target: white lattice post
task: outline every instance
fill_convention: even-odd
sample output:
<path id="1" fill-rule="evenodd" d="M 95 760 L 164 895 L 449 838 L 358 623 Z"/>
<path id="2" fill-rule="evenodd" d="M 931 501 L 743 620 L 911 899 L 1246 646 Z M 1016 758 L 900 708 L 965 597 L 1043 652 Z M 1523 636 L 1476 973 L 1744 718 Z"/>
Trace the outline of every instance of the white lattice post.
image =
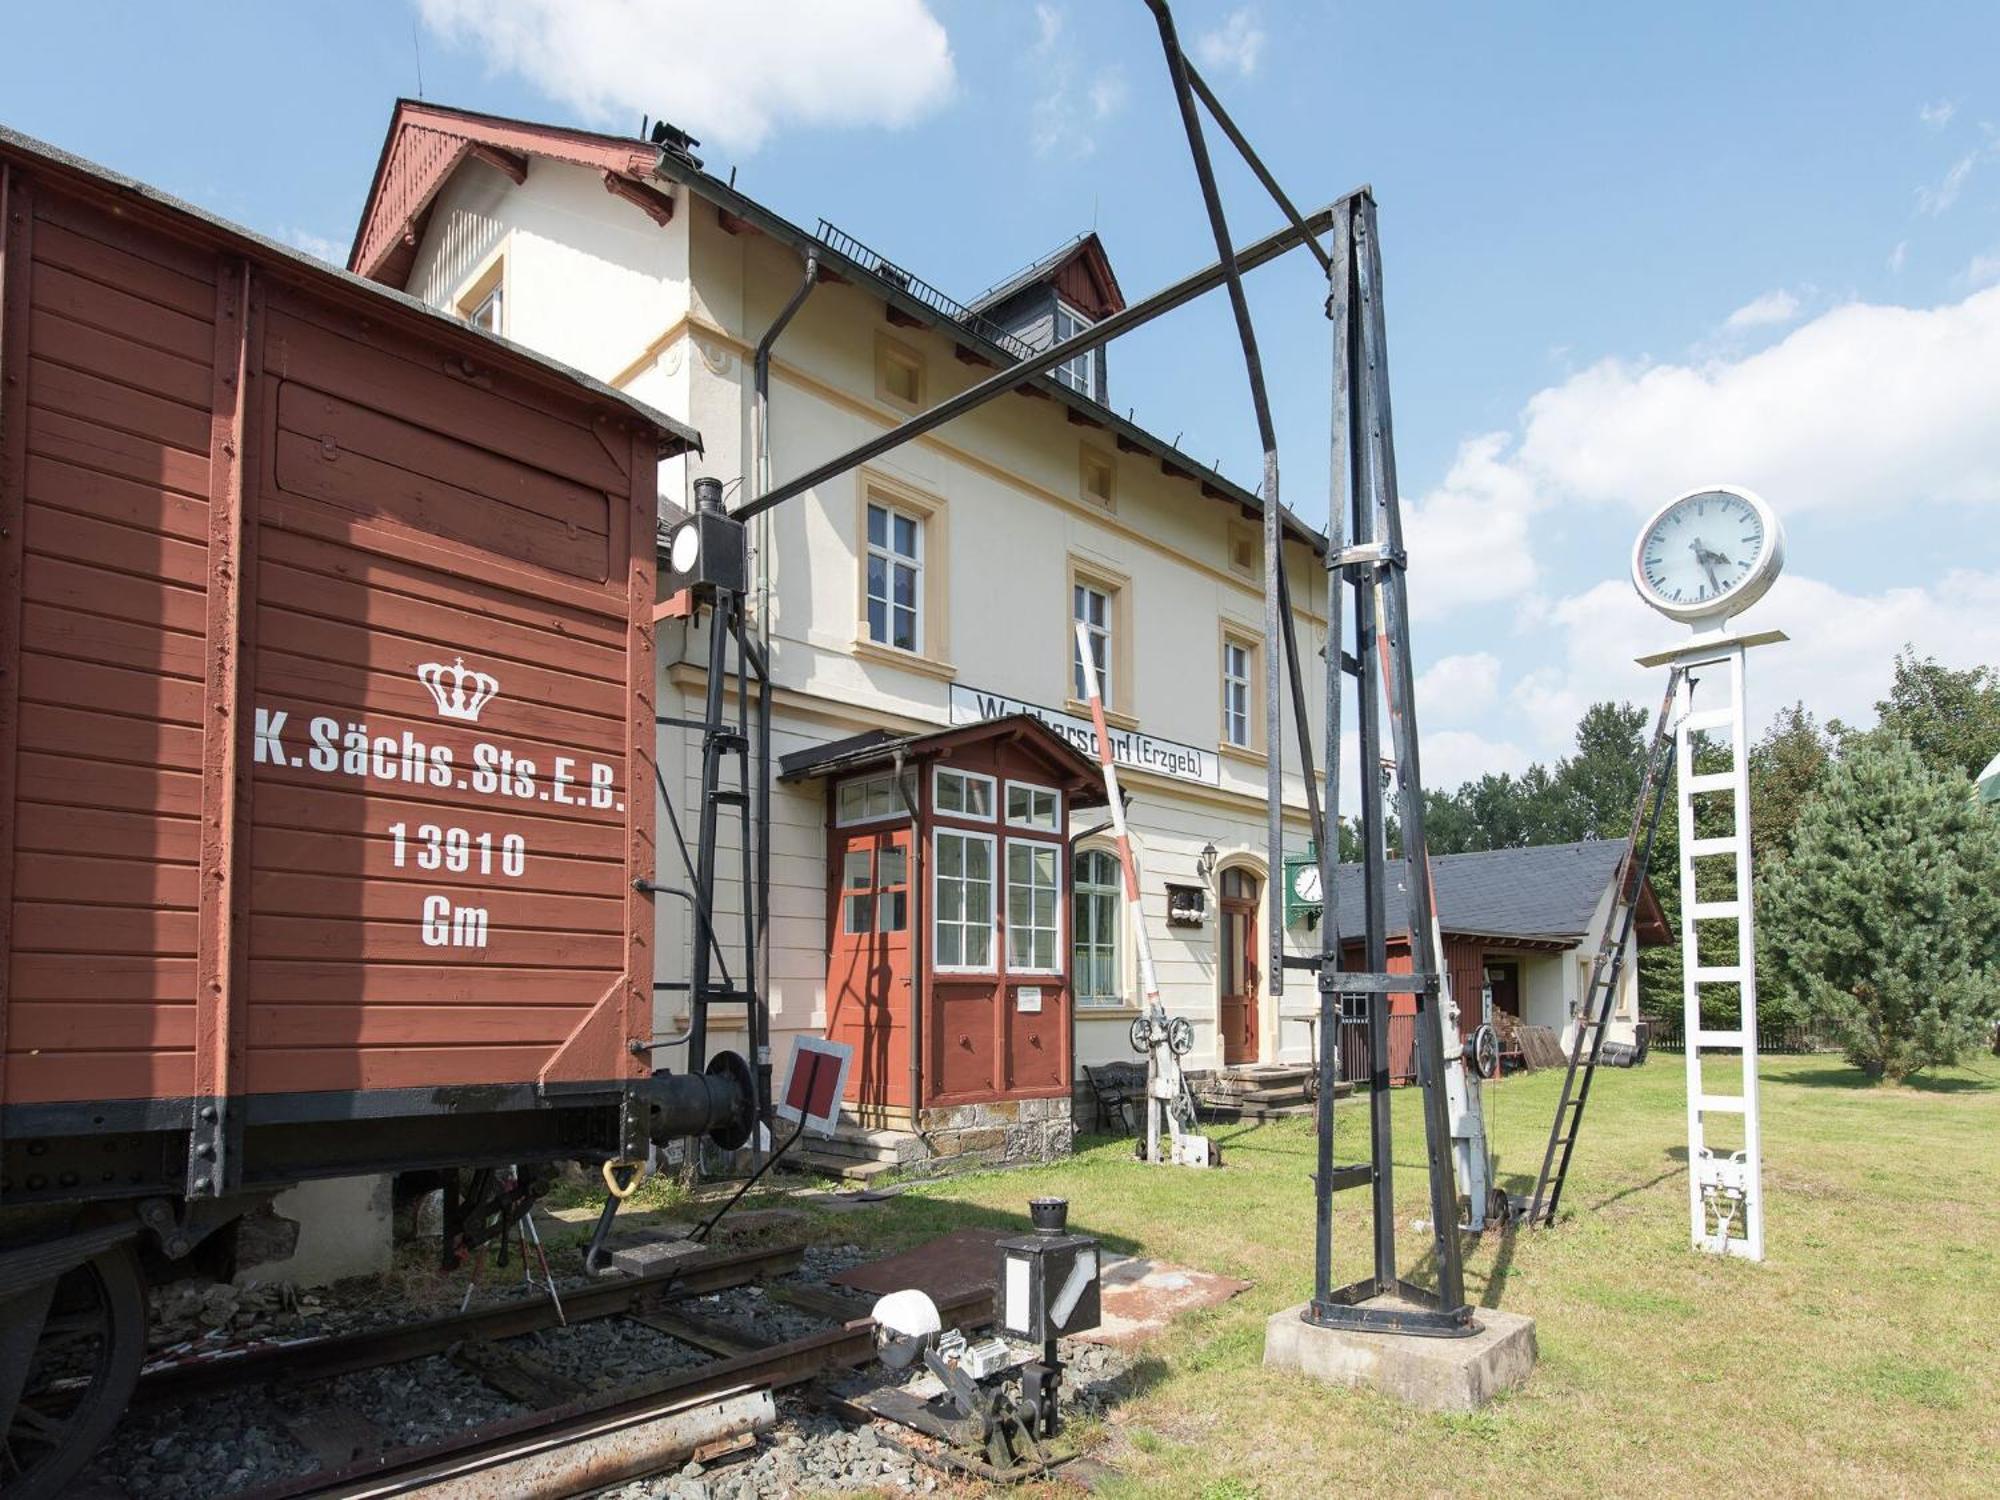
<path id="1" fill-rule="evenodd" d="M 1763 638 L 1737 637 L 1668 655 L 1683 668 L 1675 732 L 1680 842 L 1681 927 L 1691 1239 L 1696 1248 L 1761 1261 L 1764 1241 L 1758 1067 L 1756 961 L 1745 682 L 1745 649 L 1778 634 L 1770 631 Z M 1737 1054 L 1741 1080 L 1735 1093 L 1711 1091 L 1704 1067 L 1705 1050 Z M 1723 986 L 1733 986 L 1739 1003 L 1734 1025 L 1710 1027 L 1703 1020 L 1704 999 Z M 1724 798 L 1730 806 L 1729 832 L 1703 837 L 1697 833 L 1696 800 Z M 1742 1122 L 1742 1149 L 1718 1154 L 1708 1141 L 1710 1116 L 1738 1115 Z M 1729 760 L 1726 770 L 1696 770 L 1702 736 L 1727 737 Z M 1702 950 L 1704 925 L 1714 939 L 1733 929 L 1736 952 L 1732 963 L 1709 963 Z M 1730 860 L 1731 890 L 1717 896 L 1714 863 Z"/>

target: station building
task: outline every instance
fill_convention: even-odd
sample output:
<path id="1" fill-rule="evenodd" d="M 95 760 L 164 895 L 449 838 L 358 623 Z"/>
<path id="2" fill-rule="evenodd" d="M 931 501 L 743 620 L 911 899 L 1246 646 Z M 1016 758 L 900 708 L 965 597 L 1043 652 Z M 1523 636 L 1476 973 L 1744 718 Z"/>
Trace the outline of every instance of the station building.
<path id="1" fill-rule="evenodd" d="M 1107 682 L 1107 709 L 1143 876 L 1143 909 L 1167 1009 L 1194 1024 L 1192 1067 L 1222 1069 L 1307 1061 L 1317 997 L 1299 974 L 1277 996 L 1265 913 L 1284 874 L 1266 869 L 1261 504 L 1257 496 L 1111 408 L 1112 358 L 1101 348 L 752 522 L 752 611 L 775 678 L 769 997 L 778 1077 L 799 1035 L 835 1035 L 860 1049 L 848 1086 L 858 1139 L 887 1162 L 966 1154 L 980 1161 L 1066 1151 L 1084 1065 L 1128 1059 L 1138 991 L 1072 636 L 1086 624 Z M 1103 244 L 1086 233 L 963 303 L 822 219 L 808 231 L 706 171 L 670 128 L 647 140 L 521 122 L 404 100 L 396 107 L 351 253 L 349 268 L 604 380 L 699 429 L 707 452 L 662 466 L 662 499 L 684 505 L 699 474 L 757 494 L 761 442 L 772 482 L 800 473 L 1125 305 Z M 1301 655 L 1314 661 L 1327 639 L 1323 536 L 1286 514 L 1283 552 Z M 686 616 L 660 625 L 658 712 L 695 717 L 705 688 L 705 625 Z M 699 787 L 698 735 L 666 727 L 659 762 L 680 809 L 693 808 Z M 659 977 L 685 974 L 691 926 L 682 902 L 658 903 Z M 1310 839 L 1290 712 L 1286 713 L 1285 847 L 1302 856 Z M 767 408 L 755 399 L 756 348 L 802 285 L 808 255 L 820 276 L 769 352 Z M 667 1038 L 685 1027 L 685 1002 L 663 991 L 656 1019 Z M 730 858 L 725 854 L 718 924 L 741 920 Z M 712 1046 L 744 1045 L 727 1011 L 711 1017 Z M 1317 935 L 1303 919 L 1286 926 L 1288 947 L 1316 952 Z M 1319 672 L 1306 672 L 1313 735 L 1321 728 Z M 662 880 L 685 883 L 663 825 Z"/>

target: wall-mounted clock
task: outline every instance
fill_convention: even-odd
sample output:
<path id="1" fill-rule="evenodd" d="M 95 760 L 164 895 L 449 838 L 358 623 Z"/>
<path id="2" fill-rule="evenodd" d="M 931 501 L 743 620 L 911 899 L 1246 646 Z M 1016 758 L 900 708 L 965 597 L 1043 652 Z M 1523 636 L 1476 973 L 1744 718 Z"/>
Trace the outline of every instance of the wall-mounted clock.
<path id="1" fill-rule="evenodd" d="M 1295 899 L 1302 905 L 1316 905 L 1321 903 L 1322 888 L 1320 872 L 1316 862 L 1297 867 L 1292 873 L 1292 889 Z"/>
<path id="2" fill-rule="evenodd" d="M 1682 494 L 1661 507 L 1643 526 L 1632 552 L 1632 578 L 1639 595 L 1648 605 L 1673 619 L 1694 624 L 1716 624 L 1743 611 L 1765 593 L 1781 571 L 1785 554 L 1782 524 L 1766 502 L 1752 491 L 1734 486 L 1708 486 Z"/>

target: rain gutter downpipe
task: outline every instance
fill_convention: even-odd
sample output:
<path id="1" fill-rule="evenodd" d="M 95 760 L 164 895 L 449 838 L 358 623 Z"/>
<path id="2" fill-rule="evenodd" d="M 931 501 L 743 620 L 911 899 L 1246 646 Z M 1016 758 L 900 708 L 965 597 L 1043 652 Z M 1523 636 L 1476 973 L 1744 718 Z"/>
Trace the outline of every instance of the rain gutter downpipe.
<path id="1" fill-rule="evenodd" d="M 759 994 L 753 1003 L 763 1011 L 764 1025 L 753 1027 L 753 1068 L 759 1083 L 760 1113 L 771 1109 L 771 1070 L 769 1008 L 771 1000 L 771 945 L 769 928 L 772 667 L 770 550 L 774 525 L 769 512 L 757 516 L 756 628 L 759 678 L 757 780 L 756 791 L 757 865 L 756 954 Z M 771 350 L 816 285 L 819 272 L 817 251 L 808 251 L 800 284 L 755 346 L 753 361 L 753 458 L 756 493 L 761 496 L 771 487 L 769 375 Z"/>
<path id="2" fill-rule="evenodd" d="M 918 800 L 912 796 L 905 779 L 905 751 L 899 745 L 892 754 L 892 771 L 895 786 L 909 818 L 911 833 L 909 857 L 906 870 L 911 958 L 911 996 L 909 1073 L 911 1130 L 921 1134 L 923 1021 L 930 994 L 923 937 L 929 917 L 928 902 L 923 900 L 925 892 L 925 841 Z"/>
<path id="3" fill-rule="evenodd" d="M 771 351 L 816 285 L 819 272 L 817 249 L 807 251 L 802 281 L 755 346 L 753 358 L 753 450 L 755 469 L 755 494 L 760 497 L 769 492 L 771 485 L 769 382 Z M 772 528 L 767 511 L 758 516 L 757 621 L 759 640 L 768 658 L 770 638 L 770 571 L 768 549 Z"/>

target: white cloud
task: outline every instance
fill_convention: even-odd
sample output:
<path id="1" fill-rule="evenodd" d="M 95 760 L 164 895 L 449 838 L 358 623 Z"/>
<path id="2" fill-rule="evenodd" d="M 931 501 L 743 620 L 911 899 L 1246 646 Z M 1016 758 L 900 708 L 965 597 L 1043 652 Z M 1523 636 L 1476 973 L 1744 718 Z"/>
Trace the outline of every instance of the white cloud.
<path id="1" fill-rule="evenodd" d="M 1492 653 L 1478 652 L 1441 657 L 1417 677 L 1414 689 L 1421 725 L 1460 725 L 1477 722 L 1497 701 L 1501 663 Z"/>
<path id="2" fill-rule="evenodd" d="M 1232 70 L 1247 79 L 1257 71 L 1267 36 L 1250 7 L 1241 7 L 1229 14 L 1219 26 L 1198 35 L 1193 46 L 1194 55 L 1202 68 L 1217 71 Z"/>
<path id="3" fill-rule="evenodd" d="M 1089 156 L 1096 148 L 1096 128 L 1121 112 L 1130 94 L 1123 67 L 1113 65 L 1096 71 L 1086 79 L 1073 47 L 1067 42 L 1067 15 L 1055 5 L 1041 3 L 1035 7 L 1036 39 L 1028 55 L 1040 85 L 1030 111 L 1029 141 L 1037 156 L 1061 153 L 1073 159 Z"/>
<path id="4" fill-rule="evenodd" d="M 1763 294 L 1733 311 L 1725 321 L 1725 329 L 1736 330 L 1786 324 L 1795 320 L 1800 310 L 1800 301 L 1791 291 L 1781 288 Z"/>
<path id="5" fill-rule="evenodd" d="M 1423 779 L 1427 790 L 1452 792 L 1465 782 L 1490 774 L 1521 772 L 1535 757 L 1528 749 L 1508 739 L 1493 739 L 1475 731 L 1446 729 L 1432 732 L 1420 719 L 1420 755 Z"/>
<path id="6" fill-rule="evenodd" d="M 1114 67 L 1101 72 L 1092 81 L 1088 91 L 1088 99 L 1092 119 L 1101 121 L 1110 118 L 1122 109 L 1129 96 L 1129 87 L 1122 69 Z"/>
<path id="7" fill-rule="evenodd" d="M 1547 511 L 1565 505 L 1614 506 L 1635 514 L 1694 485 L 1722 481 L 1747 484 L 1788 514 L 1929 503 L 2000 507 L 2000 446 L 1991 416 L 2000 406 L 2000 285 L 1931 309 L 1851 303 L 1820 314 L 1757 353 L 1696 363 L 1601 361 L 1530 398 L 1515 434 L 1488 433 L 1465 439 L 1444 482 L 1414 502 L 1408 522 L 1413 611 L 1421 618 L 1526 595 L 1544 585 L 1534 540 L 1548 533 Z"/>
<path id="8" fill-rule="evenodd" d="M 1900 274 L 1906 265 L 1909 243 L 1906 239 L 1898 242 L 1887 257 L 1886 266 L 1892 274 Z"/>
<path id="9" fill-rule="evenodd" d="M 1975 255 L 1968 264 L 1963 274 L 1965 284 L 1972 287 L 1986 287 L 2000 282 L 2000 249 L 1992 252 Z"/>
<path id="10" fill-rule="evenodd" d="M 1956 103 L 1947 99 L 1921 105 L 1918 111 L 1918 117 L 1921 123 L 1932 129 L 1941 129 L 1950 122 L 1956 111 Z"/>
<path id="11" fill-rule="evenodd" d="M 2000 503 L 2000 445 L 1993 440 L 1991 413 L 2000 407 L 2000 288 L 1930 309 L 1852 303 L 1830 310 L 1753 355 L 1695 365 L 1604 361 L 1529 400 L 1519 446 L 1503 462 L 1538 486 L 1562 496 L 1642 510 L 1679 489 L 1714 479 L 1732 479 L 1759 489 L 1789 513 L 1923 500 L 1986 505 Z"/>
<path id="12" fill-rule="evenodd" d="M 284 228 L 278 238 L 311 256 L 337 266 L 344 266 L 347 262 L 349 247 L 346 241 L 333 239 L 296 226 Z"/>
<path id="13" fill-rule="evenodd" d="M 1873 704 L 1889 691 L 1895 653 L 1906 644 L 1960 669 L 2000 661 L 2000 571 L 1954 570 L 1928 586 L 1894 588 L 1875 594 L 1853 594 L 1814 578 L 1787 573 L 1757 607 L 1756 626 L 1783 628 L 1791 639 L 1750 653 L 1747 688 L 1754 733 L 1760 733 L 1777 711 L 1800 700 L 1822 721 L 1836 716 L 1861 725 L 1874 722 Z M 1607 698 L 1637 703 L 1654 712 L 1666 682 L 1660 670 L 1637 667 L 1635 656 L 1670 645 L 1683 631 L 1645 607 L 1623 578 L 1604 581 L 1554 604 L 1551 614 L 1559 646 L 1555 663 L 1523 675 L 1507 694 L 1519 719 L 1513 731 L 1527 739 L 1539 759 L 1566 753 L 1576 720 L 1589 703 Z"/>
<path id="14" fill-rule="evenodd" d="M 1464 441 L 1443 484 L 1406 508 L 1404 540 L 1412 561 L 1411 614 L 1416 620 L 1435 619 L 1464 606 L 1495 602 L 1530 592 L 1538 579 L 1538 569 L 1530 547 L 1530 520 L 1550 502 L 1540 485 L 1506 456 L 1508 434 L 1489 433 Z"/>
<path id="15" fill-rule="evenodd" d="M 445 38 L 479 51 L 494 69 L 512 72 L 593 122 L 636 130 L 642 114 L 667 118 L 701 136 L 744 152 L 754 151 L 783 125 L 816 127 L 907 126 L 945 104 L 957 80 L 948 36 L 925 0 L 817 0 L 806 6 L 782 0 L 417 0 L 425 24 Z"/>
<path id="16" fill-rule="evenodd" d="M 1973 151 L 1961 156 L 1935 185 L 1921 186 L 1916 190 L 1919 211 L 1932 216 L 1938 216 L 1950 209 L 1959 199 L 1966 181 L 1987 151 Z"/>

